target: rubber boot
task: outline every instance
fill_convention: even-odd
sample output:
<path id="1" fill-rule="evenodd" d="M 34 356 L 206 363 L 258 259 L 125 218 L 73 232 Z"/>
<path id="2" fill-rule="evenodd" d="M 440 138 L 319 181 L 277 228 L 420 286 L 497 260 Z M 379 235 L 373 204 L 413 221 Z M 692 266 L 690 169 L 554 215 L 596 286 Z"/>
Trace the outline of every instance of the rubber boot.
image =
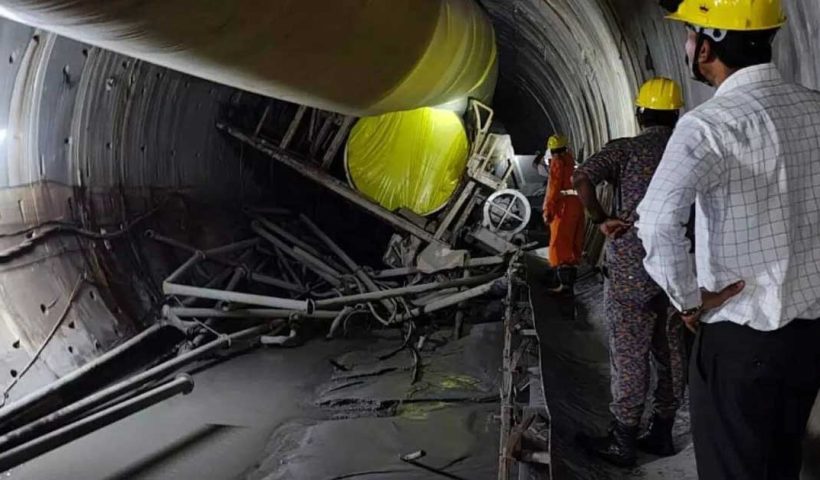
<path id="1" fill-rule="evenodd" d="M 676 455 L 672 436 L 672 431 L 674 423 L 674 417 L 669 419 L 665 419 L 655 414 L 650 421 L 647 432 L 638 438 L 637 443 L 637 448 L 645 452 L 655 455 L 664 457 Z"/>
<path id="2" fill-rule="evenodd" d="M 592 455 L 601 458 L 614 465 L 627 468 L 635 466 L 637 458 L 636 447 L 636 440 L 638 432 L 638 426 L 630 427 L 614 420 L 607 436 L 601 437 L 592 437 L 585 434 L 579 434 L 577 440 L 586 451 Z"/>

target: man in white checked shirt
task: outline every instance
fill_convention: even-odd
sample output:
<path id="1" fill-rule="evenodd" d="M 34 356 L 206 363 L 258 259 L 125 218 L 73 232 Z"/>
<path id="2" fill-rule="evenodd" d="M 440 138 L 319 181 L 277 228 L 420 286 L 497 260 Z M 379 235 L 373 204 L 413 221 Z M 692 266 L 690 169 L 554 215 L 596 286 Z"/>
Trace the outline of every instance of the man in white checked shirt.
<path id="1" fill-rule="evenodd" d="M 718 88 L 714 98 L 682 117 L 639 209 L 638 233 L 647 252 L 645 267 L 654 280 L 665 290 L 691 329 L 699 331 L 690 365 L 690 398 L 694 441 L 700 479 L 798 479 L 802 461 L 801 444 L 809 414 L 820 387 L 820 255 L 820 93 L 784 82 L 771 60 L 771 40 L 786 21 L 780 0 L 677 0 L 671 19 L 685 22 L 689 30 L 686 52 L 696 78 Z M 692 202 L 696 204 L 696 262 L 690 254 L 685 229 Z"/>

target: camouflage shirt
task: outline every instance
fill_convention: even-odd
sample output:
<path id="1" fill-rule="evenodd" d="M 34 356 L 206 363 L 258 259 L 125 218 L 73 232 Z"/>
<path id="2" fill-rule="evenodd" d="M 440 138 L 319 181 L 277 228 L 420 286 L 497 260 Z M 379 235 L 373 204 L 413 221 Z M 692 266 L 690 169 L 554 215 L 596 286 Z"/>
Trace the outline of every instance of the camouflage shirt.
<path id="1" fill-rule="evenodd" d="M 634 224 L 637 219 L 636 209 L 645 194 L 673 131 L 667 127 L 652 127 L 645 130 L 637 137 L 614 140 L 581 166 L 578 171 L 585 174 L 596 186 L 605 181 L 611 184 L 615 190 L 612 216 Z M 643 260 L 646 254 L 634 228 L 621 237 L 608 242 L 606 251 L 608 267 L 613 293 L 626 299 L 647 299 L 657 294 L 659 289 L 643 268 Z"/>

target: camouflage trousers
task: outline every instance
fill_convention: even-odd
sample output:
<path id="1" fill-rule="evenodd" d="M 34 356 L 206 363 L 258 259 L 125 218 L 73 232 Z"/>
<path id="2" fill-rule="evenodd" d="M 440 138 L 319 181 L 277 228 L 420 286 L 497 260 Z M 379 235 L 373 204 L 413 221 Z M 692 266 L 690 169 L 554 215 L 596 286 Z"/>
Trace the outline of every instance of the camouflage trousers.
<path id="1" fill-rule="evenodd" d="M 685 360 L 683 323 L 678 315 L 670 315 L 674 310 L 670 307 L 667 297 L 658 289 L 659 293 L 648 300 L 624 300 L 621 295 L 612 296 L 612 286 L 607 282 L 605 297 L 610 353 L 612 399 L 610 410 L 615 419 L 628 426 L 639 425 L 644 412 L 651 382 L 653 365 L 656 375 L 656 386 L 653 396 L 654 413 L 664 418 L 672 418 L 681 404 L 685 387 Z M 647 292 L 641 292 L 645 299 Z"/>

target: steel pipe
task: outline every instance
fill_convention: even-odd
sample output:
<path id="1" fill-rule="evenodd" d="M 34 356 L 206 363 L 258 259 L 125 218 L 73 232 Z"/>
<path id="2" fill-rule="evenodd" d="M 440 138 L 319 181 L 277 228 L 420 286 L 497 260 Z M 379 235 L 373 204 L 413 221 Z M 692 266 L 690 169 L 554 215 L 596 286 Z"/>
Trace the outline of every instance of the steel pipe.
<path id="1" fill-rule="evenodd" d="M 300 219 L 311 231 L 314 235 L 322 241 L 347 267 L 364 285 L 369 292 L 378 292 L 380 289 L 358 263 L 353 260 L 335 241 L 322 230 L 309 218 L 305 215 L 301 213 Z M 388 301 L 384 300 L 381 303 L 389 310 L 393 309 L 396 307 Z"/>
<path id="2" fill-rule="evenodd" d="M 167 295 L 189 296 L 213 300 L 218 300 L 242 304 L 290 310 L 307 311 L 311 308 L 310 302 L 276 297 L 219 290 L 164 282 L 163 285 L 163 293 Z"/>
<path id="3" fill-rule="evenodd" d="M 450 288 L 429 293 L 429 294 L 417 297 L 411 300 L 410 304 L 414 306 L 422 307 L 443 298 L 448 297 L 459 292 L 461 290 L 458 288 Z"/>
<path id="4" fill-rule="evenodd" d="M 224 288 L 224 290 L 229 291 L 235 291 L 239 283 L 243 278 L 247 276 L 247 272 L 246 268 L 242 267 L 236 267 L 231 277 L 227 284 Z M 220 309 L 226 305 L 224 301 L 218 301 L 215 308 Z"/>
<path id="5" fill-rule="evenodd" d="M 287 281 L 275 278 L 267 275 L 251 272 L 249 278 L 254 282 L 282 289 L 283 290 L 287 290 L 294 293 L 305 293 L 305 288 Z"/>
<path id="6" fill-rule="evenodd" d="M 147 238 L 151 239 L 168 246 L 193 253 L 200 251 L 193 247 L 171 238 L 163 236 L 152 230 L 147 230 L 144 234 Z"/>
<path id="7" fill-rule="evenodd" d="M 310 263 L 300 256 L 295 253 L 294 249 L 289 246 L 279 239 L 262 228 L 258 222 L 254 222 L 251 228 L 264 239 L 269 242 L 284 253 L 307 267 L 318 276 L 332 285 L 336 288 L 340 288 L 342 284 L 340 280 L 321 268 Z"/>
<path id="8" fill-rule="evenodd" d="M 248 249 L 254 247 L 259 244 L 259 239 L 253 238 L 255 239 L 249 239 L 227 245 L 210 249 L 204 251 L 206 257 L 213 256 L 218 256 L 232 253 Z"/>
<path id="9" fill-rule="evenodd" d="M 302 318 L 325 319 L 333 319 L 340 313 L 335 311 L 318 311 L 308 314 L 303 311 L 271 309 L 253 309 L 231 310 L 227 311 L 218 309 L 174 307 L 165 306 L 163 311 L 177 316 L 181 318 L 232 318 L 236 319 L 241 318 L 258 318 L 285 319 L 297 315 Z"/>
<path id="10" fill-rule="evenodd" d="M 289 242 L 293 245 L 298 247 L 314 256 L 319 257 L 321 256 L 320 252 L 306 242 L 293 235 L 289 232 L 261 216 L 258 215 L 253 217 L 261 223 L 263 227 L 269 230 Z"/>
<path id="11" fill-rule="evenodd" d="M 466 264 L 462 266 L 455 266 L 446 270 L 451 270 L 463 268 L 477 268 L 501 265 L 506 262 L 505 258 L 497 256 L 472 259 L 468 260 Z M 380 279 L 392 278 L 422 274 L 421 270 L 416 267 L 402 267 L 404 268 L 389 269 L 374 273 L 373 278 Z"/>
<path id="12" fill-rule="evenodd" d="M 497 280 L 502 274 L 490 274 L 475 277 L 464 278 L 443 282 L 437 282 L 385 290 L 341 297 L 320 300 L 316 301 L 316 308 L 326 308 L 339 307 L 379 300 L 429 292 L 439 290 L 477 285 L 485 282 Z"/>
<path id="13" fill-rule="evenodd" d="M 253 272 L 251 272 L 249 277 L 252 281 L 296 293 L 305 293 L 304 288 L 289 282 Z M 196 248 L 173 239 L 160 235 L 150 230 L 145 233 L 148 238 L 175 248 L 194 253 L 199 252 Z M 210 257 L 207 252 L 203 252 L 205 256 L 204 260 L 234 268 L 243 267 L 243 263 L 211 255 Z M 214 285 L 206 286 L 208 288 Z"/>
<path id="14" fill-rule="evenodd" d="M 165 279 L 165 282 L 169 282 L 173 283 L 202 260 L 206 257 L 202 251 L 197 251 L 184 263 L 180 266 Z"/>
<path id="15" fill-rule="evenodd" d="M 218 284 L 228 279 L 232 274 L 234 268 L 229 266 L 209 280 L 202 288 L 210 288 L 214 287 Z M 187 297 L 180 302 L 185 306 L 190 306 L 200 299 L 196 297 Z"/>
<path id="16" fill-rule="evenodd" d="M 232 136 L 236 139 L 258 150 L 269 157 L 293 170 L 297 173 L 319 184 L 389 224 L 422 240 L 432 243 L 439 243 L 430 232 L 374 203 L 349 187 L 349 186 L 318 167 L 313 166 L 289 152 L 256 138 L 251 138 L 235 128 L 219 123 L 216 127 Z"/>
<path id="17" fill-rule="evenodd" d="M 462 302 L 470 300 L 484 295 L 490 292 L 497 285 L 503 282 L 503 280 L 495 280 L 479 286 L 430 303 L 422 307 L 414 308 L 408 313 L 401 315 L 397 318 L 397 322 L 403 322 L 422 315 L 432 313 L 450 307 L 455 306 Z"/>
<path id="18" fill-rule="evenodd" d="M 292 249 L 295 255 L 299 257 L 305 262 L 315 267 L 324 271 L 333 277 L 339 279 L 344 275 L 324 261 L 324 260 L 314 256 L 313 255 L 297 246 Z"/>
<path id="19" fill-rule="evenodd" d="M 110 386 L 61 409 L 4 435 L 0 437 L 0 451 L 4 451 L 68 424 L 85 414 L 109 402 L 158 380 L 172 373 L 176 370 L 218 349 L 229 347 L 232 343 L 264 334 L 271 330 L 271 325 L 262 325 L 240 331 L 233 334 L 220 337 L 198 348 L 169 360 L 127 379 Z"/>
<path id="20" fill-rule="evenodd" d="M 49 403 L 49 398 L 60 393 L 74 382 L 89 375 L 93 374 L 114 359 L 128 352 L 145 340 L 154 336 L 163 328 L 174 328 L 161 324 L 155 324 L 127 341 L 54 382 L 39 389 L 23 397 L 0 410 L 0 431 L 8 431 L 8 426 L 13 423 L 18 416 L 38 410 L 42 404 Z M 44 411 L 44 414 L 50 413 L 52 411 Z"/>
<path id="21" fill-rule="evenodd" d="M 194 385 L 193 379 L 188 375 L 181 375 L 159 386 L 137 396 L 117 404 L 53 431 L 24 444 L 0 453 L 0 471 L 6 471 L 41 455 L 85 436 L 111 424 L 177 395 L 190 393 L 193 389 Z"/>

